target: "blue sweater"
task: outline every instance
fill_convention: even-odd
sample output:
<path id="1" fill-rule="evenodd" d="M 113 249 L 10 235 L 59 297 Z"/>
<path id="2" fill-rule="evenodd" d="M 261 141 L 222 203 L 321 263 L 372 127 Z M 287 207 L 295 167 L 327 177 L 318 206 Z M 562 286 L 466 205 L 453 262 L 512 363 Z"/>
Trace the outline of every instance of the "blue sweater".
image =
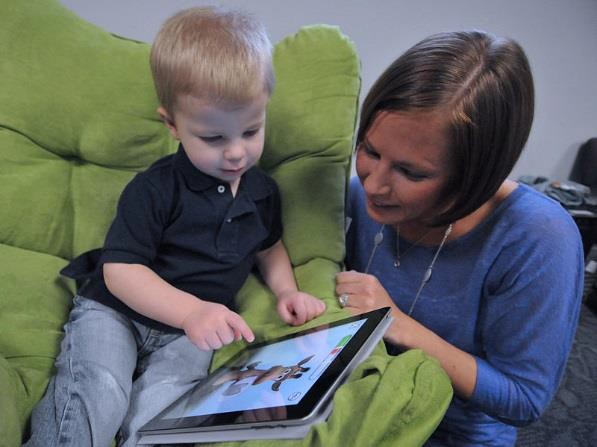
<path id="1" fill-rule="evenodd" d="M 450 343 L 474 356 L 477 364 L 477 378 L 473 396 L 467 401 L 454 397 L 443 421 L 427 445 L 480 445 L 510 446 L 515 444 L 516 427 L 531 423 L 539 417 L 554 395 L 562 377 L 576 329 L 583 287 L 583 254 L 581 238 L 573 219 L 558 203 L 524 185 L 520 185 L 485 220 L 469 233 L 445 245 L 436 262 L 431 280 L 424 289 L 411 316 Z M 413 246 L 406 240 L 400 239 L 401 264 L 397 269 L 393 264 L 396 253 L 396 232 L 386 226 L 383 241 L 377 250 L 369 271 L 378 278 L 400 309 L 408 311 L 436 248 Z M 347 269 L 364 270 L 372 250 L 374 238 L 381 226 L 368 217 L 362 188 L 357 178 L 352 178 L 350 188 L 348 215 L 352 220 L 347 239 Z"/>

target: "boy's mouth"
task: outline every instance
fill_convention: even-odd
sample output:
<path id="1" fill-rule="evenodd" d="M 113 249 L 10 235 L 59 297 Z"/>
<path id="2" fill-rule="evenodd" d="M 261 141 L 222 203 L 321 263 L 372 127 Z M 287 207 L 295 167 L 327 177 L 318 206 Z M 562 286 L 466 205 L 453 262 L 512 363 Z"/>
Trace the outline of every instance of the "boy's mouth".
<path id="1" fill-rule="evenodd" d="M 221 171 L 225 173 L 225 174 L 232 175 L 238 174 L 244 171 L 244 167 L 239 167 L 241 168 L 227 169 L 222 169 Z"/>

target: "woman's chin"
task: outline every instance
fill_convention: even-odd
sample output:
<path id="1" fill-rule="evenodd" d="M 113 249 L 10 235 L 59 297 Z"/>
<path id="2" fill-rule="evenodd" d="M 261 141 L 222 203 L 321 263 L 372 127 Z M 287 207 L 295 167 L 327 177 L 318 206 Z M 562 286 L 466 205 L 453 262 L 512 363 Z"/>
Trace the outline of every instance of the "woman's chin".
<path id="1" fill-rule="evenodd" d="M 400 212 L 399 211 L 399 207 L 386 207 L 372 206 L 368 204 L 367 209 L 368 214 L 370 218 L 377 222 L 381 224 L 389 225 L 393 225 L 397 223 L 401 220 Z"/>

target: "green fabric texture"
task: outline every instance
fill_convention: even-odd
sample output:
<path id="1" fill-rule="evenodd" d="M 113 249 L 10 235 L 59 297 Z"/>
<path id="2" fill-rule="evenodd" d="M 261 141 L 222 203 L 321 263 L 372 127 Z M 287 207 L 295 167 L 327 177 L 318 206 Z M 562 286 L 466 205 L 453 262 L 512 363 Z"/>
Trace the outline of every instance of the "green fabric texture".
<path id="1" fill-rule="evenodd" d="M 112 35 L 77 17 L 55 0 L 0 0 L 0 205 L 0 446 L 19 446 L 31 411 L 43 394 L 49 380 L 75 290 L 74 284 L 59 277 L 58 272 L 69 259 L 89 249 L 101 246 L 121 190 L 136 172 L 176 149 L 177 144 L 160 121 L 148 64 L 149 44 Z M 334 276 L 341 267 L 344 254 L 343 223 L 345 193 L 353 141 L 360 81 L 358 60 L 353 44 L 334 26 L 316 25 L 302 28 L 276 45 L 274 57 L 277 85 L 268 109 L 265 149 L 261 164 L 279 183 L 283 201 L 284 236 L 300 288 L 324 299 L 329 310 L 308 327 L 345 316 L 335 301 Z M 332 417 L 303 440 L 289 441 L 287 445 L 395 445 L 420 445 L 431 434 L 447 407 L 452 393 L 448 378 L 436 362 L 417 351 L 390 358 L 381 345 L 338 392 Z M 240 309 L 260 340 L 298 330 L 281 324 L 275 310 L 274 299 L 258 277 L 251 276 L 239 294 Z M 237 343 L 218 351 L 214 358 L 214 368 L 243 346 Z M 251 442 L 252 446 L 272 444 L 265 442 Z"/>
<path id="2" fill-rule="evenodd" d="M 329 419 L 324 423 L 316 425 L 303 440 L 290 440 L 248 441 L 241 443 L 220 443 L 211 445 L 223 447 L 242 446 L 283 446 L 294 447 L 305 446 L 372 447 L 421 446 L 439 423 L 450 400 L 450 384 L 446 376 L 438 374 L 438 365 L 418 350 L 412 350 L 398 357 L 389 358 L 381 346 L 370 358 L 358 367 L 350 377 L 348 382 L 339 388 L 333 399 L 333 410 Z"/>

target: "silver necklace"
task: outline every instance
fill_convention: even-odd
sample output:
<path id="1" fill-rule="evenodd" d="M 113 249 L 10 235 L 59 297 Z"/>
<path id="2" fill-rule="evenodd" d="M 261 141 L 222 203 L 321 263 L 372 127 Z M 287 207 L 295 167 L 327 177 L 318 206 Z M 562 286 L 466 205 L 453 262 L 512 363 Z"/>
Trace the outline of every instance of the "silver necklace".
<path id="1" fill-rule="evenodd" d="M 412 243 L 410 247 L 406 249 L 402 254 L 400 251 L 400 231 L 398 226 L 396 232 L 396 256 L 394 262 L 394 267 L 397 268 L 400 266 L 401 260 L 402 257 L 426 237 L 432 230 L 429 230 L 422 235 L 422 236 Z"/>
<path id="2" fill-rule="evenodd" d="M 426 270 L 413 301 L 407 313 L 409 317 L 412 313 L 425 285 L 430 281 L 434 265 L 445 243 L 453 228 L 453 224 L 450 224 L 445 231 L 442 239 L 429 265 Z M 380 229 L 374 237 L 374 245 L 368 260 L 364 273 L 368 273 L 373 259 L 378 247 L 383 241 L 383 231 L 386 225 L 382 225 Z M 400 264 L 400 256 L 398 251 L 397 258 L 394 264 L 397 268 Z M 429 233 L 425 233 L 418 241 L 413 244 L 414 245 L 424 238 Z M 397 238 L 399 238 L 399 234 L 397 234 Z M 399 247 L 397 244 L 397 250 Z"/>

